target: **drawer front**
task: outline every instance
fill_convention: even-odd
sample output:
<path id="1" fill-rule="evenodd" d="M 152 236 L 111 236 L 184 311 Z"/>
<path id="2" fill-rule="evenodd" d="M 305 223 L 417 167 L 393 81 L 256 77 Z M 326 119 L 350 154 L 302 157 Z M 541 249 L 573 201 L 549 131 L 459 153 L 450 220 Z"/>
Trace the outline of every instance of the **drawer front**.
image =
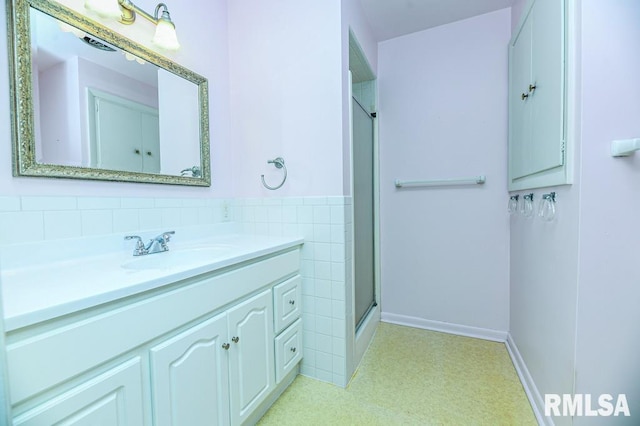
<path id="1" fill-rule="evenodd" d="M 274 287 L 274 330 L 276 334 L 285 328 L 301 316 L 302 286 L 301 277 L 298 275 Z"/>
<path id="2" fill-rule="evenodd" d="M 144 406 L 142 394 L 142 380 L 141 359 L 136 357 L 48 401 L 41 405 L 14 418 L 13 425 L 33 426 L 58 424 L 73 425 L 144 425 Z"/>
<path id="3" fill-rule="evenodd" d="M 302 319 L 298 320 L 278 336 L 275 338 L 276 366 L 276 383 L 279 383 L 287 374 L 293 370 L 302 358 Z"/>

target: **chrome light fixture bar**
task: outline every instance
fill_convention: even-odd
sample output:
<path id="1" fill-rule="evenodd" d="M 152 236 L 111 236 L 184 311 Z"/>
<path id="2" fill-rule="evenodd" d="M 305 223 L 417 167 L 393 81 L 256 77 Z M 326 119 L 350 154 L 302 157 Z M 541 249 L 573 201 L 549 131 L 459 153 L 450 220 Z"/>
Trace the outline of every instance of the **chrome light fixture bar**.
<path id="1" fill-rule="evenodd" d="M 171 19 L 167 6 L 163 3 L 158 3 L 153 16 L 136 5 L 130 0 L 85 0 L 85 8 L 94 11 L 100 16 L 106 18 L 113 18 L 126 25 L 132 25 L 136 20 L 138 14 L 156 25 L 156 30 L 152 42 L 163 49 L 171 50 L 175 50 L 179 49 L 180 45 L 178 41 L 174 23 Z"/>

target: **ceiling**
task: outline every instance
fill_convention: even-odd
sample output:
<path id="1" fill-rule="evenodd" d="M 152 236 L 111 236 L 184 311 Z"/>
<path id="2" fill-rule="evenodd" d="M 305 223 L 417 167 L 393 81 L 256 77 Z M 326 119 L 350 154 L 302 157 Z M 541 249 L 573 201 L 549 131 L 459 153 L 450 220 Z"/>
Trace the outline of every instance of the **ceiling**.
<path id="1" fill-rule="evenodd" d="M 511 6 L 517 0 L 360 0 L 366 16 L 378 41 L 382 41 L 445 24 L 498 10 Z"/>

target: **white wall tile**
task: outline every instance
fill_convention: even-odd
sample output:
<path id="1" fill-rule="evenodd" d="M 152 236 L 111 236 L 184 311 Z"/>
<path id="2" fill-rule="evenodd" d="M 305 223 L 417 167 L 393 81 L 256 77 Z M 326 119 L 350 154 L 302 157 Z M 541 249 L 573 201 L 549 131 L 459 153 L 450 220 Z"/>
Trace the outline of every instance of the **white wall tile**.
<path id="1" fill-rule="evenodd" d="M 83 210 L 89 210 L 112 209 L 119 209 L 121 206 L 121 199 L 114 197 L 79 197 L 77 200 L 78 209 Z"/>
<path id="2" fill-rule="evenodd" d="M 297 217 L 297 206 L 293 205 L 287 205 L 282 207 L 282 222 L 287 223 L 296 224 L 298 220 Z"/>
<path id="3" fill-rule="evenodd" d="M 316 349 L 318 352 L 318 356 L 321 354 L 325 354 L 329 355 L 333 353 L 332 344 L 333 340 L 331 336 L 327 334 L 320 333 L 316 332 Z M 317 364 L 315 365 L 319 368 L 330 369 L 331 364 L 321 365 Z"/>
<path id="4" fill-rule="evenodd" d="M 297 206 L 297 222 L 301 224 L 313 224 L 313 207 L 311 206 Z"/>
<path id="5" fill-rule="evenodd" d="M 342 283 L 344 284 L 346 281 L 346 266 L 344 262 L 331 262 L 331 277 L 332 281 Z"/>
<path id="6" fill-rule="evenodd" d="M 314 276 L 318 279 L 329 280 L 331 279 L 331 263 L 322 261 L 315 261 L 314 268 L 315 268 L 315 272 Z"/>
<path id="7" fill-rule="evenodd" d="M 331 206 L 330 215 L 330 223 L 333 224 L 337 225 L 341 225 L 345 224 L 345 211 L 343 206 Z"/>
<path id="8" fill-rule="evenodd" d="M 332 288 L 331 281 L 322 279 L 315 279 L 315 297 L 319 297 L 327 299 L 332 299 Z"/>
<path id="9" fill-rule="evenodd" d="M 124 232 L 131 232 L 140 230 L 139 214 L 137 209 L 126 209 L 122 210 L 117 210 L 113 211 L 113 229 L 115 233 Z"/>
<path id="10" fill-rule="evenodd" d="M 304 205 L 323 205 L 327 204 L 327 197 L 305 197 L 303 201 Z"/>
<path id="11" fill-rule="evenodd" d="M 331 294 L 331 298 L 334 300 L 339 300 L 344 301 L 345 299 L 345 284 L 342 282 L 335 281 L 331 281 L 331 287 L 332 289 Z"/>
<path id="12" fill-rule="evenodd" d="M 198 213 L 196 209 L 187 207 L 181 207 L 180 210 L 180 224 L 184 226 L 191 226 L 198 225 Z"/>
<path id="13" fill-rule="evenodd" d="M 141 198 L 135 197 L 131 198 L 121 198 L 121 209 L 140 209 L 142 208 L 147 209 L 155 207 L 155 200 L 152 198 Z"/>
<path id="14" fill-rule="evenodd" d="M 337 338 L 341 338 L 344 339 L 346 334 L 346 332 L 345 321 L 338 319 L 332 319 L 333 323 L 332 335 Z"/>
<path id="15" fill-rule="evenodd" d="M 332 243 L 331 246 L 331 260 L 335 262 L 343 262 L 346 258 L 345 245 L 343 244 L 338 244 Z"/>
<path id="16" fill-rule="evenodd" d="M 21 211 L 21 204 L 20 197 L 4 196 L 0 196 L 0 212 Z"/>
<path id="17" fill-rule="evenodd" d="M 344 339 L 334 339 L 333 351 L 334 351 L 332 359 L 333 361 L 332 367 L 332 371 L 336 374 L 343 377 L 346 373 L 346 367 L 345 358 L 342 356 L 340 356 L 340 353 L 344 353 L 346 349 L 344 343 Z M 336 340 L 338 345 L 336 348 Z"/>
<path id="18" fill-rule="evenodd" d="M 27 242 L 40 241 L 44 239 L 44 222 L 43 213 L 38 211 L 30 212 L 24 212 L 12 212 L 0 213 L 0 243 L 5 244 L 11 244 Z"/>
<path id="19" fill-rule="evenodd" d="M 155 202 L 155 207 L 160 208 L 171 208 L 171 207 L 175 208 L 183 206 L 182 205 L 182 201 L 178 198 L 157 198 L 153 201 Z"/>
<path id="20" fill-rule="evenodd" d="M 209 204 L 207 199 L 201 198 L 186 198 L 182 199 L 182 207 L 192 208 L 197 207 L 204 207 L 208 205 Z"/>
<path id="21" fill-rule="evenodd" d="M 56 239 L 77 238 L 82 236 L 81 216 L 79 211 L 75 210 L 76 211 L 46 211 L 43 213 L 44 217 L 44 238 L 48 240 Z"/>
<path id="22" fill-rule="evenodd" d="M 332 317 L 332 301 L 329 299 L 315 298 L 315 303 L 316 315 L 328 317 Z"/>
<path id="23" fill-rule="evenodd" d="M 346 317 L 346 310 L 345 312 L 346 306 L 345 301 L 341 300 L 333 300 L 332 303 L 332 317 L 336 319 L 340 319 L 344 320 Z"/>
<path id="24" fill-rule="evenodd" d="M 324 224 L 314 224 L 313 232 L 314 237 L 313 240 L 317 242 L 324 242 L 328 243 L 331 242 L 331 229 L 330 225 Z"/>
<path id="25" fill-rule="evenodd" d="M 327 243 L 314 243 L 314 259 L 318 261 L 331 261 L 331 255 L 332 253 L 331 248 L 332 250 L 331 244 Z"/>
<path id="26" fill-rule="evenodd" d="M 320 206 L 313 206 L 313 224 L 331 224 L 331 207 L 324 205 Z"/>
<path id="27" fill-rule="evenodd" d="M 181 222 L 181 209 L 174 207 L 161 208 L 162 226 L 164 228 L 170 228 L 180 226 Z"/>
<path id="28" fill-rule="evenodd" d="M 323 335 L 331 336 L 332 334 L 332 327 L 333 329 L 332 319 L 328 317 L 319 316 L 317 317 L 316 318 L 316 333 L 325 334 Z"/>
<path id="29" fill-rule="evenodd" d="M 159 209 L 151 208 L 147 208 L 138 210 L 139 216 L 139 222 L 141 229 L 156 229 L 162 227 L 162 213 Z"/>
<path id="30" fill-rule="evenodd" d="M 327 382 L 328 383 L 333 383 L 333 374 L 332 372 L 327 370 L 321 369 L 318 366 L 316 369 L 316 374 L 315 378 L 321 381 Z"/>
<path id="31" fill-rule="evenodd" d="M 46 196 L 42 197 L 30 196 L 24 196 L 21 201 L 21 207 L 23 211 L 31 211 L 38 210 L 42 211 L 57 210 L 75 210 L 77 207 L 77 201 L 75 197 L 52 197 Z"/>
<path id="32" fill-rule="evenodd" d="M 84 210 L 80 212 L 81 214 L 81 220 L 82 236 L 105 235 L 113 233 L 113 216 L 111 210 Z"/>

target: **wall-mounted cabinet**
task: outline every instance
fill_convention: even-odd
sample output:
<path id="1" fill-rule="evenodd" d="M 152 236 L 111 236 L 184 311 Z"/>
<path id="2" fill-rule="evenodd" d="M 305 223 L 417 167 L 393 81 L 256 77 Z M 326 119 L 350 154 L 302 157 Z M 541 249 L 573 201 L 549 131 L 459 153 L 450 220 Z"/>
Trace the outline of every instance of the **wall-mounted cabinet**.
<path id="1" fill-rule="evenodd" d="M 565 184 L 570 183 L 566 137 L 567 96 L 566 92 L 567 60 L 567 16 L 564 0 L 533 0 L 510 44 L 509 53 L 509 190 L 515 190 Z"/>

